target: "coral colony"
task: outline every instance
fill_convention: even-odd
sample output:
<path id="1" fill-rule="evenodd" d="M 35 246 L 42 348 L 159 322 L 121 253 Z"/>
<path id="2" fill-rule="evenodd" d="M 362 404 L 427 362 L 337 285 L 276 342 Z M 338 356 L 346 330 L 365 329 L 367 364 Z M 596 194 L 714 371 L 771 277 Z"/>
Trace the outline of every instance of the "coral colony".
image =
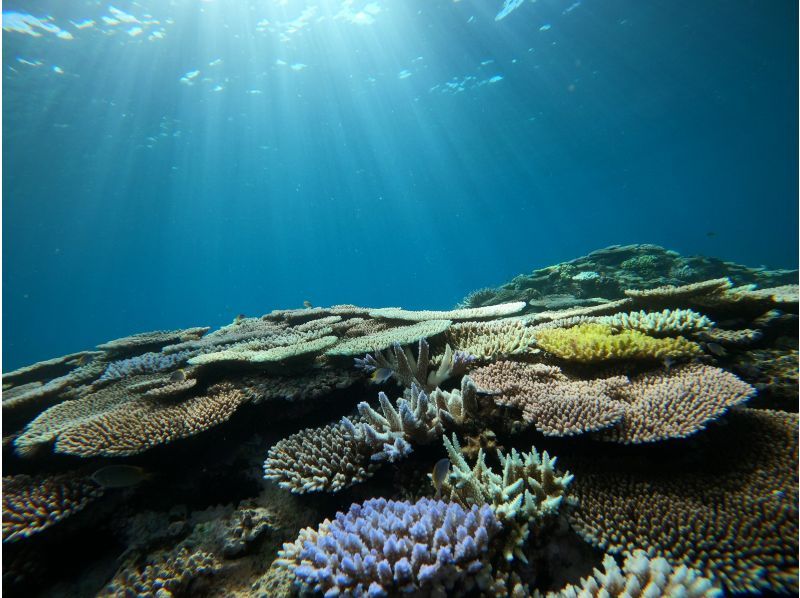
<path id="1" fill-rule="evenodd" d="M 798 589 L 797 272 L 755 269 L 702 257 L 685 258 L 655 245 L 609 248 L 516 278 L 499 288 L 477 290 L 451 311 L 422 311 L 342 305 L 274 311 L 261 317 L 238 317 L 228 326 L 142 333 L 3 375 L 3 586 L 12 596 L 47 592 L 117 596 L 295 596 L 716 596 L 739 593 L 796 595 Z M 91 548 L 65 553 L 57 547 L 77 544 Z"/>

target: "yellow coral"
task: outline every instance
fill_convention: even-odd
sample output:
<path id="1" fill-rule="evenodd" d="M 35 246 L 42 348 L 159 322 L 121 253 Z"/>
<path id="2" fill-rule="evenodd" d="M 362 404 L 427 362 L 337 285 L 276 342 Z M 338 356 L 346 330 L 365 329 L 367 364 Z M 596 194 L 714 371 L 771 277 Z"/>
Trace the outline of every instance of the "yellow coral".
<path id="1" fill-rule="evenodd" d="M 588 362 L 619 359 L 662 359 L 696 355 L 702 352 L 698 345 L 682 337 L 657 339 L 632 329 L 623 330 L 616 334 L 609 325 L 596 323 L 586 323 L 570 328 L 558 328 L 539 331 L 536 336 L 537 346 L 561 358 L 572 361 Z"/>

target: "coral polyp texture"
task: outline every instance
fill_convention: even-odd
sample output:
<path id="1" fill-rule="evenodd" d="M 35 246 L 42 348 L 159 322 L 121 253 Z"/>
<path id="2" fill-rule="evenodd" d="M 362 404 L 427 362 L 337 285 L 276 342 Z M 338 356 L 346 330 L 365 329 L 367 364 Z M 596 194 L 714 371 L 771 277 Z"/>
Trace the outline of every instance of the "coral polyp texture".
<path id="1" fill-rule="evenodd" d="M 372 475 L 376 466 L 370 460 L 372 450 L 370 445 L 349 433 L 343 424 L 332 424 L 318 428 L 309 428 L 281 440 L 271 447 L 264 465 L 264 477 L 276 483 L 282 488 L 298 494 L 321 491 L 336 492 L 365 480 Z"/>
<path id="2" fill-rule="evenodd" d="M 696 569 L 731 592 L 759 592 L 767 590 L 796 594 L 798 579 L 798 539 L 797 414 L 744 409 L 732 415 L 727 433 L 714 435 L 700 451 L 696 449 L 670 463 L 662 463 L 643 470 L 626 468 L 619 460 L 614 465 L 586 458 L 577 469 L 574 487 L 581 506 L 572 514 L 574 527 L 591 542 L 609 551 L 630 553 L 638 547 L 664 557 L 673 563 Z"/>
<path id="3" fill-rule="evenodd" d="M 555 436 L 566 436 L 605 429 L 620 423 L 625 413 L 624 406 L 613 398 L 613 391 L 630 384 L 626 376 L 587 380 L 571 380 L 556 366 L 505 361 L 498 361 L 472 371 L 471 376 L 479 388 L 493 394 L 493 398 L 498 404 L 515 407 L 521 410 L 524 420 L 531 423 L 543 434 Z"/>
<path id="4" fill-rule="evenodd" d="M 487 558 L 491 540 L 500 530 L 500 525 L 491 508 L 487 505 L 464 508 L 458 504 L 421 498 L 415 504 L 378 498 L 352 505 L 346 513 L 338 513 L 333 520 L 326 520 L 316 529 L 304 528 L 295 542 L 283 545 L 279 563 L 291 570 L 304 588 L 329 596 L 338 595 L 367 596 L 411 595 L 442 596 L 448 593 L 464 593 L 488 585 L 490 577 Z"/>
<path id="5" fill-rule="evenodd" d="M 536 343 L 538 347 L 566 361 L 589 362 L 630 359 L 647 359 L 654 360 L 673 359 L 698 355 L 702 354 L 702 350 L 697 344 L 679 336 L 675 338 L 654 338 L 631 328 L 615 332 L 611 325 L 596 323 L 584 323 L 570 328 L 555 328 L 538 331 L 536 335 Z"/>
<path id="6" fill-rule="evenodd" d="M 621 570 L 611 555 L 605 555 L 602 565 L 604 570 L 595 569 L 593 575 L 581 580 L 580 585 L 571 585 L 558 592 L 547 593 L 547 598 L 595 598 L 615 596 L 638 598 L 661 596 L 681 596 L 687 598 L 722 598 L 723 592 L 699 572 L 685 566 L 673 567 L 664 557 L 651 558 L 642 550 L 636 550 L 626 558 Z"/>
<path id="7" fill-rule="evenodd" d="M 103 494 L 103 489 L 88 477 L 75 474 L 68 473 L 51 476 L 29 476 L 24 474 L 10 477 L 4 477 L 2 481 L 2 501 L 3 505 L 2 522 L 3 542 L 13 542 L 41 532 L 83 509 Z"/>
<path id="8" fill-rule="evenodd" d="M 265 315 L 239 315 L 215 330 L 201 327 L 136 334 L 10 372 L 3 376 L 3 589 L 11 596 L 323 596 L 710 597 L 736 593 L 798 595 L 798 272 L 747 267 L 706 257 L 684 257 L 655 245 L 615 246 L 517 277 L 498 288 L 476 291 L 455 309 L 412 310 L 342 305 L 275 310 Z"/>

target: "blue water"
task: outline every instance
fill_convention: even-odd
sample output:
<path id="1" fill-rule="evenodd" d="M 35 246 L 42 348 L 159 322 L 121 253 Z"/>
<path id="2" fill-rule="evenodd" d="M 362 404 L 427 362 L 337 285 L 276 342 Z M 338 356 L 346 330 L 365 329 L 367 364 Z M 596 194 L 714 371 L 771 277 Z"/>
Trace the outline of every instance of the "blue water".
<path id="1" fill-rule="evenodd" d="M 448 308 L 470 291 L 614 243 L 648 242 L 754 265 L 798 267 L 797 2 L 754 0 L 537 0 L 503 12 L 503 0 L 359 0 L 215 1 L 66 2 L 53 0 L 4 2 L 3 67 L 3 370 L 95 345 L 137 331 L 229 323 L 236 314 L 259 315 L 272 309 L 347 302 L 361 305 Z"/>

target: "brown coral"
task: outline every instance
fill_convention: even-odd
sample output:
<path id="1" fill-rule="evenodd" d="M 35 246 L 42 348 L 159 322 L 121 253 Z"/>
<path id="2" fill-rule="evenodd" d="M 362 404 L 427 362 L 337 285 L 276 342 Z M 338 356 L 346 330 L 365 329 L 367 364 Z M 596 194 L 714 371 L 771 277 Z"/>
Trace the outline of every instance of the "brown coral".
<path id="1" fill-rule="evenodd" d="M 522 409 L 524 419 L 534 424 L 537 430 L 547 435 L 564 436 L 605 429 L 620 422 L 625 412 L 623 406 L 610 396 L 611 392 L 628 384 L 628 379 L 623 376 L 591 380 L 572 380 L 566 377 L 558 367 L 539 364 L 520 363 L 508 361 L 499 361 L 472 371 L 471 376 L 481 390 L 499 393 L 494 398 L 497 403 Z"/>
<path id="2" fill-rule="evenodd" d="M 200 433 L 227 420 L 245 400 L 245 394 L 228 384 L 219 384 L 210 388 L 206 395 L 191 398 L 176 404 L 165 404 L 153 399 L 143 399 L 127 402 L 114 409 L 81 421 L 58 434 L 55 446 L 55 452 L 83 456 L 126 456 L 136 454 L 158 445 L 165 444 Z"/>
<path id="3" fill-rule="evenodd" d="M 666 371 L 645 374 L 635 379 L 628 385 L 619 387 L 613 391 L 613 396 L 624 404 L 624 416 L 621 422 L 614 427 L 601 433 L 600 438 L 626 444 L 660 441 L 664 439 L 685 437 L 704 429 L 709 421 L 717 419 L 730 408 L 746 401 L 755 393 L 755 389 L 729 372 L 715 367 L 698 364 L 689 364 Z"/>
<path id="4" fill-rule="evenodd" d="M 280 487 L 298 494 L 321 491 L 336 492 L 366 479 L 374 472 L 376 464 L 370 461 L 370 456 L 373 451 L 368 443 L 352 437 L 339 422 L 318 428 L 305 429 L 282 440 L 271 447 L 264 465 L 264 477 L 277 483 Z"/>
<path id="5" fill-rule="evenodd" d="M 722 596 L 722 592 L 698 572 L 684 566 L 674 567 L 664 558 L 649 558 L 643 550 L 638 550 L 626 559 L 622 570 L 611 555 L 606 555 L 603 561 L 603 571 L 595 569 L 592 576 L 582 579 L 579 585 L 571 585 L 558 592 L 547 593 L 547 598 L 596 598 L 615 596 L 624 596 L 630 598 L 639 598 L 659 596 L 681 596 L 685 598 L 717 598 Z"/>
<path id="6" fill-rule="evenodd" d="M 14 542 L 42 531 L 84 508 L 91 502 L 103 495 L 103 490 L 88 477 L 70 473 L 51 476 L 36 476 L 20 475 L 3 478 L 2 501 L 3 505 L 2 526 L 3 542 Z"/>
<path id="7" fill-rule="evenodd" d="M 184 595 L 190 583 L 198 577 L 212 575 L 221 569 L 221 565 L 212 554 L 202 551 L 193 551 L 184 546 L 168 552 L 162 551 L 150 557 L 140 565 L 131 560 L 119 570 L 112 581 L 97 595 L 102 596 L 116 596 L 167 597 L 175 595 Z"/>
<path id="8" fill-rule="evenodd" d="M 701 445 L 682 455 L 674 452 L 645 468 L 635 461 L 628 463 L 620 456 L 604 461 L 593 455 L 571 462 L 575 477 L 574 487 L 581 506 L 572 516 L 573 527 L 589 541 L 602 548 L 630 553 L 637 548 L 643 548 L 674 563 L 694 568 L 723 585 L 730 592 L 757 592 L 769 589 L 781 592 L 797 593 L 798 537 L 797 414 L 742 409 L 731 414 L 728 428 L 705 436 Z"/>

